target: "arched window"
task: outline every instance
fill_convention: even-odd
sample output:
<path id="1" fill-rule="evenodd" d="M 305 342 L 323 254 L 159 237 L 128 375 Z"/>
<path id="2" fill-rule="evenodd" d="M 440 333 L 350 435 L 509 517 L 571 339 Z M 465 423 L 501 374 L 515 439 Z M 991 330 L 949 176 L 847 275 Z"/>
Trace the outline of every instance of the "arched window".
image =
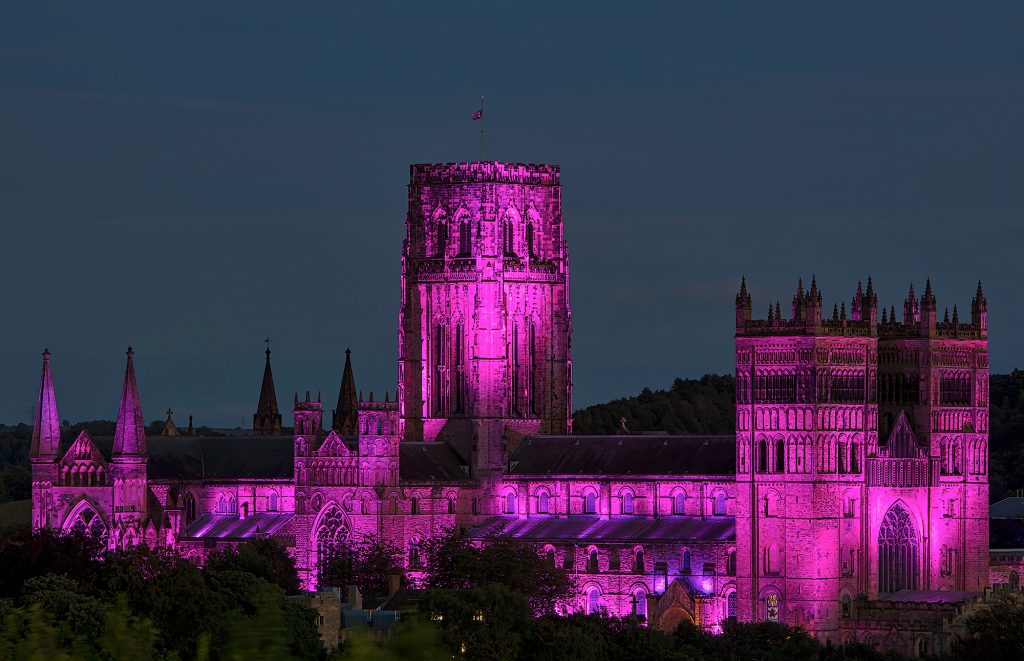
<path id="1" fill-rule="evenodd" d="M 647 614 L 647 596 L 645 590 L 642 588 L 638 588 L 633 593 L 632 597 L 633 615 L 639 618 L 646 618 Z"/>
<path id="2" fill-rule="evenodd" d="M 692 557 L 690 551 L 687 550 L 682 553 L 681 572 L 685 574 L 691 573 L 692 569 Z"/>
<path id="3" fill-rule="evenodd" d="M 763 576 L 776 576 L 780 574 L 781 564 L 778 547 L 774 544 L 769 544 L 764 548 L 763 555 Z"/>
<path id="4" fill-rule="evenodd" d="M 546 552 L 546 559 L 550 567 L 555 567 L 556 563 L 555 556 L 555 552 L 553 548 L 549 547 Z"/>
<path id="5" fill-rule="evenodd" d="M 633 494 L 629 492 L 625 492 L 622 497 L 622 513 L 628 515 L 632 515 L 634 512 L 634 498 Z"/>
<path id="6" fill-rule="evenodd" d="M 448 228 L 446 223 L 442 221 L 437 223 L 436 232 L 436 248 L 435 252 L 437 257 L 442 257 L 446 254 L 448 235 Z"/>
<path id="7" fill-rule="evenodd" d="M 526 230 L 527 251 L 530 258 L 535 258 L 536 256 L 534 241 L 534 226 L 532 222 L 531 223 L 527 223 Z"/>
<path id="8" fill-rule="evenodd" d="M 271 491 L 269 495 L 269 499 L 268 510 L 274 512 L 278 511 L 279 507 L 279 502 L 278 495 L 275 491 Z"/>
<path id="9" fill-rule="evenodd" d="M 418 514 L 419 512 L 418 502 L 418 498 L 413 497 L 410 501 L 410 513 L 414 515 Z"/>
<path id="10" fill-rule="evenodd" d="M 545 514 L 549 512 L 549 497 L 547 492 L 542 490 L 538 495 L 537 506 L 537 512 Z"/>
<path id="11" fill-rule="evenodd" d="M 851 616 L 851 599 L 849 595 L 844 593 L 840 599 L 840 616 L 844 619 L 849 619 Z"/>
<path id="12" fill-rule="evenodd" d="M 728 576 L 736 576 L 737 560 L 737 553 L 734 549 L 728 553 L 726 567 L 726 572 Z"/>
<path id="13" fill-rule="evenodd" d="M 778 439 L 775 444 L 775 458 L 774 471 L 778 473 L 785 472 L 785 441 L 782 439 Z"/>
<path id="14" fill-rule="evenodd" d="M 454 514 L 455 512 L 456 503 L 455 498 L 449 498 L 448 501 L 448 514 Z"/>
<path id="15" fill-rule="evenodd" d="M 758 472 L 762 473 L 766 473 L 768 469 L 768 454 L 767 441 L 763 439 L 758 444 Z"/>
<path id="16" fill-rule="evenodd" d="M 186 523 L 189 523 L 196 519 L 196 504 L 195 497 L 189 492 L 185 494 L 184 500 Z"/>
<path id="17" fill-rule="evenodd" d="M 599 564 L 598 551 L 595 549 L 591 549 L 588 554 L 587 571 L 590 573 L 599 573 Z"/>
<path id="18" fill-rule="evenodd" d="M 591 587 L 587 594 L 587 601 L 586 614 L 599 614 L 601 605 L 600 602 L 600 593 L 597 587 Z"/>
<path id="19" fill-rule="evenodd" d="M 780 610 L 779 605 L 779 597 L 778 593 L 771 591 L 766 594 L 765 599 L 765 619 L 768 621 L 775 622 L 779 621 L 779 614 Z"/>
<path id="20" fill-rule="evenodd" d="M 727 595 L 727 602 L 726 617 L 734 622 L 737 617 L 737 592 L 733 591 Z"/>
<path id="21" fill-rule="evenodd" d="M 102 519 L 96 511 L 90 506 L 85 505 L 81 508 L 70 521 L 65 523 L 65 530 L 75 534 L 101 540 L 102 544 L 102 548 L 106 546 L 108 535 L 108 530 Z"/>
<path id="22" fill-rule="evenodd" d="M 413 568 L 417 568 L 421 566 L 419 547 L 419 540 L 416 538 L 411 538 L 409 545 L 409 566 Z"/>
<path id="23" fill-rule="evenodd" d="M 720 516 L 726 515 L 726 503 L 727 501 L 725 492 L 719 492 L 715 495 L 713 509 L 713 515 Z"/>
<path id="24" fill-rule="evenodd" d="M 516 257 L 514 235 L 514 226 L 511 220 L 506 220 L 504 224 L 505 226 L 505 232 L 504 243 L 505 247 L 504 252 L 506 257 Z"/>
<path id="25" fill-rule="evenodd" d="M 681 492 L 675 495 L 673 501 L 673 514 L 678 515 L 685 515 L 685 494 Z"/>
<path id="26" fill-rule="evenodd" d="M 639 549 L 635 551 L 633 573 L 638 574 L 644 574 L 646 570 L 645 569 L 645 558 L 643 549 Z"/>
<path id="27" fill-rule="evenodd" d="M 883 594 L 890 594 L 903 589 L 918 589 L 920 545 L 910 514 L 898 503 L 892 506 L 885 516 L 881 525 L 878 538 L 879 592 Z"/>
<path id="28" fill-rule="evenodd" d="M 591 492 L 585 495 L 585 514 L 596 514 L 597 510 L 597 496 L 595 492 Z"/>
<path id="29" fill-rule="evenodd" d="M 327 562 L 347 537 L 348 532 L 345 526 L 343 515 L 337 509 L 332 507 L 322 518 L 316 532 L 317 565 L 322 573 Z"/>
<path id="30" fill-rule="evenodd" d="M 466 257 L 471 256 L 472 250 L 472 244 L 471 225 L 468 218 L 463 218 L 460 226 L 459 249 L 459 257 Z"/>
<path id="31" fill-rule="evenodd" d="M 217 510 L 218 513 L 227 513 L 227 502 L 225 498 L 221 496 L 218 501 Z"/>
<path id="32" fill-rule="evenodd" d="M 232 495 L 228 500 L 228 513 L 234 514 L 237 513 L 237 501 Z"/>

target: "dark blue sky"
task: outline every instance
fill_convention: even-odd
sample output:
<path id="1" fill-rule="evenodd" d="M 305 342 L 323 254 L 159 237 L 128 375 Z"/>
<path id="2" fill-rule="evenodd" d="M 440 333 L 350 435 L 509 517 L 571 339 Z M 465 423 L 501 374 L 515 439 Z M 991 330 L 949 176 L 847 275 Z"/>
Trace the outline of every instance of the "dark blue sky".
<path id="1" fill-rule="evenodd" d="M 272 336 L 277 387 L 286 416 L 293 390 L 322 389 L 329 403 L 336 399 L 344 348 L 352 347 L 358 387 L 368 392 L 395 388 L 399 270 L 409 163 L 476 159 L 478 127 L 468 118 L 486 93 L 489 158 L 562 164 L 565 225 L 571 253 L 576 404 L 584 405 L 670 383 L 673 377 L 732 371 L 733 297 L 741 274 L 748 276 L 758 316 L 777 298 L 786 307 L 798 277 L 816 273 L 830 312 L 833 300 L 849 300 L 858 279 L 873 274 L 882 304 L 900 306 L 910 281 L 932 276 L 940 308 L 957 302 L 964 316 L 979 277 L 990 299 L 993 370 L 1023 365 L 1020 257 L 1024 244 L 1024 5 L 1017 3 L 568 3 L 301 3 L 205 3 L 188 9 L 173 3 L 10 3 L 0 13 L 0 366 L 0 422 L 27 420 L 36 395 L 41 348 L 52 348 L 59 410 L 69 420 L 115 417 L 126 345 L 133 343 L 147 421 L 173 406 L 179 422 L 232 426 L 251 421 L 261 381 L 263 337 Z"/>

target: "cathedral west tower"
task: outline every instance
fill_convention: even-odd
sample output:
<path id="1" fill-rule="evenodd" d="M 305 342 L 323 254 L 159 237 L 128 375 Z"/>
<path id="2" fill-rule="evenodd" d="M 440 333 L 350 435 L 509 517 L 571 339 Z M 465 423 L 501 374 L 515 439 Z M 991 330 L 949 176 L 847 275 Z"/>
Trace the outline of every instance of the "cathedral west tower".
<path id="1" fill-rule="evenodd" d="M 558 166 L 493 162 L 412 165 L 408 200 L 407 233 L 403 249 L 402 298 L 399 322 L 399 409 L 406 440 L 448 440 L 476 470 L 488 471 L 503 467 L 508 449 L 524 434 L 565 434 L 571 423 L 571 371 L 567 252 L 562 223 Z"/>

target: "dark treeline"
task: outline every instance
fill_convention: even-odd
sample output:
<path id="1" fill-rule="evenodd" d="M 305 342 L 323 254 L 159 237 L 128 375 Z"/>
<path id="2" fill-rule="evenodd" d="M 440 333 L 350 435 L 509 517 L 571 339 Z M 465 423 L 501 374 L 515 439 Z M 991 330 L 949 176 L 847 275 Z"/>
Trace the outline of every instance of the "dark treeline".
<path id="1" fill-rule="evenodd" d="M 670 389 L 653 391 L 645 388 L 639 395 L 585 408 L 574 413 L 574 434 L 596 435 L 621 433 L 620 419 L 625 418 L 627 428 L 634 433 L 655 431 L 673 434 L 699 434 L 730 435 L 735 432 L 734 407 L 734 377 L 730 375 L 706 375 L 698 379 L 676 379 Z M 1016 369 L 1008 374 L 991 374 L 990 379 L 990 498 L 997 500 L 1024 488 L 1024 403 L 1024 370 Z"/>

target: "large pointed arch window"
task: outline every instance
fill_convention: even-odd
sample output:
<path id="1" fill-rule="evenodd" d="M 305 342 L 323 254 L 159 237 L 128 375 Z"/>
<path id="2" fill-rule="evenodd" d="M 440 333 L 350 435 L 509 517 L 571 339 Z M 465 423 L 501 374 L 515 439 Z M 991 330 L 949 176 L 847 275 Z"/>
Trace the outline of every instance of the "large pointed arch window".
<path id="1" fill-rule="evenodd" d="M 468 217 L 463 217 L 460 224 L 459 243 L 459 257 L 468 257 L 472 255 L 472 237 L 471 224 Z"/>
<path id="2" fill-rule="evenodd" d="M 108 530 L 100 515 L 91 506 L 83 506 L 65 526 L 65 531 L 75 534 L 101 540 L 104 547 L 106 545 L 108 537 Z"/>
<path id="3" fill-rule="evenodd" d="M 919 584 L 920 554 L 920 543 L 911 516 L 901 504 L 897 503 L 892 506 L 884 517 L 878 535 L 879 593 L 889 594 L 905 589 L 917 589 Z"/>
<path id="4" fill-rule="evenodd" d="M 321 576 L 326 564 L 347 539 L 348 532 L 342 513 L 333 507 L 324 514 L 316 530 L 317 565 Z"/>

